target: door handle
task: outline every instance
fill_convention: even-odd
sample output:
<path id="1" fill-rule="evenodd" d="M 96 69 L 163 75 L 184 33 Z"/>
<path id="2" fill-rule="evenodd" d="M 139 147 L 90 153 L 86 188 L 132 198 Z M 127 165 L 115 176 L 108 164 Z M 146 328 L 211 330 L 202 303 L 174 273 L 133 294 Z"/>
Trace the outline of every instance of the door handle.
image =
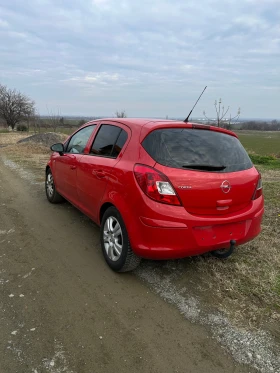
<path id="1" fill-rule="evenodd" d="M 71 170 L 75 170 L 77 167 L 78 166 L 71 165 L 70 168 Z"/>

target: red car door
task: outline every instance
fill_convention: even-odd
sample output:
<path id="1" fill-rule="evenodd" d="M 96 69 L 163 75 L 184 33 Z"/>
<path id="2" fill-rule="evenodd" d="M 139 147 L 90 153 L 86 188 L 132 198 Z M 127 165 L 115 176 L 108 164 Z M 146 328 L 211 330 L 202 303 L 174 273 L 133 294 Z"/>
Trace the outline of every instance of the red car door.
<path id="1" fill-rule="evenodd" d="M 90 137 L 94 129 L 95 125 L 90 125 L 83 128 L 74 134 L 67 143 L 66 146 L 65 153 L 55 159 L 55 180 L 58 190 L 66 199 L 70 201 L 74 204 L 78 204 L 77 186 L 77 182 L 76 178 L 77 174 L 77 166 L 83 154 Z"/>
<path id="2" fill-rule="evenodd" d="M 104 194 L 107 184 L 113 176 L 112 174 L 112 170 L 118 162 L 118 156 L 128 138 L 128 128 L 124 129 L 125 126 L 114 124 L 104 124 L 106 123 L 100 125 L 99 129 L 94 140 L 88 155 L 84 155 L 80 160 L 77 170 L 77 189 L 80 207 L 83 211 L 95 221 L 98 222 L 98 216 L 100 207 L 100 203 Z"/>

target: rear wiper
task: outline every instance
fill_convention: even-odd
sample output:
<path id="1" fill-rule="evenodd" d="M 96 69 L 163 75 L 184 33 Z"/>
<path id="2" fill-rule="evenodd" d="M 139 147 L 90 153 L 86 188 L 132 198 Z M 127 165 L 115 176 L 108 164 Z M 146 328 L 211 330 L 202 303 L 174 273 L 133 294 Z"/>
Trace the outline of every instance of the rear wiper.
<path id="1" fill-rule="evenodd" d="M 218 165 L 200 164 L 186 164 L 188 165 L 183 165 L 180 167 L 191 169 L 205 170 L 214 171 L 220 171 L 225 169 L 227 167 L 223 165 Z"/>

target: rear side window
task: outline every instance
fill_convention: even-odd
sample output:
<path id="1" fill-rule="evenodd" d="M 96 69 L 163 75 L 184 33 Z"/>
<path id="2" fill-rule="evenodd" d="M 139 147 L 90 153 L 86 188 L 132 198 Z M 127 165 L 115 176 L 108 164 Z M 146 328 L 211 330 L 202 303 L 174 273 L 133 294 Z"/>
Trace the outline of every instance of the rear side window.
<path id="1" fill-rule="evenodd" d="M 123 146 L 127 139 L 127 133 L 119 127 L 111 125 L 102 125 L 97 134 L 92 146 L 91 154 L 96 155 L 107 157 L 111 157 L 116 158 L 120 152 Z"/>
<path id="2" fill-rule="evenodd" d="M 170 129 L 161 129 L 151 132 L 144 140 L 142 144 L 144 148 L 155 161 L 165 166 L 175 168 L 190 169 L 202 171 L 225 172 L 230 172 L 246 170 L 253 166 L 251 161 L 247 153 L 237 138 L 226 134 L 208 130 L 194 129 L 187 129 L 174 128 Z"/>

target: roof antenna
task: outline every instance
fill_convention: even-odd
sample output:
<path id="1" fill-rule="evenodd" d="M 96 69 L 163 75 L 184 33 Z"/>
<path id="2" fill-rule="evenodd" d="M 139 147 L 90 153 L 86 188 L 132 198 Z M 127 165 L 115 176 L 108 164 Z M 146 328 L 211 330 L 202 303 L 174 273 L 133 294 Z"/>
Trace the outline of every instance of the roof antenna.
<path id="1" fill-rule="evenodd" d="M 194 105 L 192 109 L 187 117 L 184 121 L 186 123 L 187 123 L 189 118 L 192 113 L 193 110 L 203 94 L 207 87 L 206 85 L 205 87 L 201 94 Z"/>

